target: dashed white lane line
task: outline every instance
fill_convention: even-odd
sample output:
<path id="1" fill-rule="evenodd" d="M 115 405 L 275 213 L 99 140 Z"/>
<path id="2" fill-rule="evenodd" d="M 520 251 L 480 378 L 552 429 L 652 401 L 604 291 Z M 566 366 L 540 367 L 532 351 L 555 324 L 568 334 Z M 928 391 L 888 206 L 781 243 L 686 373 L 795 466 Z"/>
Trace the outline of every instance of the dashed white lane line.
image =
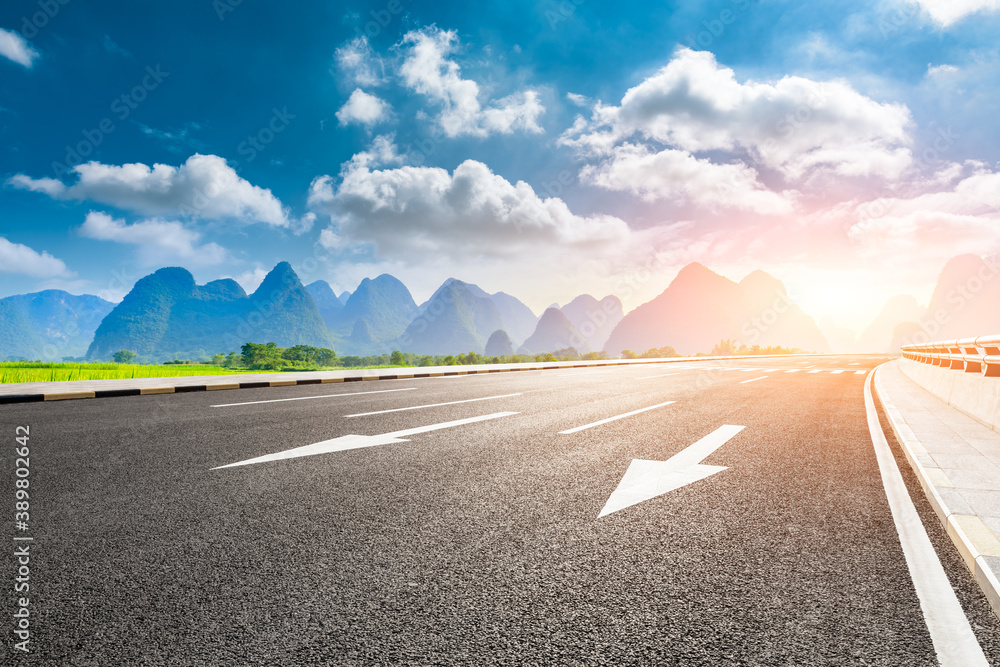
<path id="1" fill-rule="evenodd" d="M 783 372 L 790 373 L 795 373 L 800 371 L 804 369 L 789 369 L 791 370 L 786 370 Z"/>
<path id="2" fill-rule="evenodd" d="M 329 398 L 335 398 L 345 396 L 351 396 L 386 393 L 415 390 L 416 387 L 403 388 L 386 390 L 380 390 L 365 392 L 358 392 L 312 396 L 256 401 L 227 404 L 212 405 L 213 408 L 270 403 Z"/>
<path id="3" fill-rule="evenodd" d="M 989 665 L 975 636 L 909 495 L 878 418 L 870 387 L 873 370 L 865 380 L 864 395 L 868 423 L 882 480 L 905 558 L 939 662 L 944 667 L 976 667 Z"/>
<path id="4" fill-rule="evenodd" d="M 523 394 L 519 392 L 512 394 L 484 397 L 432 404 L 397 408 L 347 415 L 344 417 L 351 418 L 390 413 L 413 410 L 430 408 L 488 400 L 519 396 Z"/>
<path id="5" fill-rule="evenodd" d="M 213 468 L 215 470 L 279 460 L 302 457 L 374 446 L 406 442 L 408 437 L 417 434 L 519 414 L 515 412 L 502 412 L 408 429 L 373 436 L 357 435 L 351 434 L 316 443 Z"/>
<path id="6" fill-rule="evenodd" d="M 862 375 L 866 374 L 866 371 L 864 370 L 859 370 L 854 372 L 857 375 Z"/>
<path id="7" fill-rule="evenodd" d="M 821 369 L 816 369 L 818 370 L 810 370 L 806 373 L 811 374 L 815 374 L 823 372 Z"/>
<path id="8" fill-rule="evenodd" d="M 559 432 L 561 434 L 570 434 L 574 433 L 610 422 L 631 416 L 651 410 L 669 405 L 674 403 L 674 401 L 669 401 L 651 406 L 601 420 L 588 424 Z"/>
<path id="9" fill-rule="evenodd" d="M 831 374 L 840 374 L 846 371 L 842 370 L 838 369 L 839 370 L 833 370 L 832 369 Z"/>
<path id="10" fill-rule="evenodd" d="M 739 382 L 742 384 L 753 382 L 764 379 L 768 377 L 766 374 L 765 376 L 761 376 L 756 378 L 746 380 Z"/>
<path id="11" fill-rule="evenodd" d="M 650 376 L 648 376 L 636 378 L 638 380 L 650 379 L 655 378 L 671 376 L 677 375 L 680 373 L 678 372 L 674 372 L 676 373 L 672 373 Z"/>

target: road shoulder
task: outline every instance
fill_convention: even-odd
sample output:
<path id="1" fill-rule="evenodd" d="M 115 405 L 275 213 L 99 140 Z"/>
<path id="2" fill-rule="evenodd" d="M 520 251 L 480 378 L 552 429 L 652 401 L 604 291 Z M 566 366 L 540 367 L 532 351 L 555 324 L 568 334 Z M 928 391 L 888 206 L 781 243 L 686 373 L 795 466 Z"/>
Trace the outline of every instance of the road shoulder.
<path id="1" fill-rule="evenodd" d="M 897 361 L 880 366 L 875 376 L 875 391 L 887 415 L 893 431 L 929 502 L 996 614 L 1000 615 L 1000 464 L 1000 435 L 927 392 L 900 372 Z"/>

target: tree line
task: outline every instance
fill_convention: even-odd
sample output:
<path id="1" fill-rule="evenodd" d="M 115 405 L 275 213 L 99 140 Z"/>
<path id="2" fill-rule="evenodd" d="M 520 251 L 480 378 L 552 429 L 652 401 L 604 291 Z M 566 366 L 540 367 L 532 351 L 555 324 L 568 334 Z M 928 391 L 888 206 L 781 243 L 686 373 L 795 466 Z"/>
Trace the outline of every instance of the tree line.
<path id="1" fill-rule="evenodd" d="M 206 363 L 227 368 L 253 370 L 315 370 L 330 368 L 409 366 L 434 366 L 568 361 L 585 360 L 605 360 L 612 358 L 605 352 L 580 353 L 572 347 L 541 354 L 529 355 L 518 354 L 499 356 L 488 356 L 472 351 L 455 355 L 422 355 L 396 350 L 388 354 L 359 356 L 353 355 L 338 356 L 333 349 L 301 345 L 283 348 L 272 342 L 262 344 L 248 342 L 242 346 L 240 352 L 232 351 L 226 354 L 215 354 Z M 710 353 L 700 353 L 694 356 L 717 356 L 795 354 L 802 350 L 777 346 L 739 345 L 733 339 L 724 339 L 715 345 Z M 621 358 L 628 359 L 681 357 L 672 346 L 648 349 L 640 354 L 627 349 L 622 351 Z M 120 364 L 134 363 L 137 357 L 135 351 L 121 350 L 113 354 L 113 360 Z M 163 362 L 169 364 L 192 363 L 180 360 Z"/>

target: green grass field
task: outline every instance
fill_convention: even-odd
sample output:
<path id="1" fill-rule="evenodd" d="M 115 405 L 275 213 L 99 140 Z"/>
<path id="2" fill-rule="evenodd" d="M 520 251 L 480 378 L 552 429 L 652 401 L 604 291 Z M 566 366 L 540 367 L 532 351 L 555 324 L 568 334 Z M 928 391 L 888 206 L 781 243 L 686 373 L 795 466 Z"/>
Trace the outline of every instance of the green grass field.
<path id="1" fill-rule="evenodd" d="M 55 381 L 121 379 L 184 376 L 215 375 L 237 373 L 260 372 L 205 365 L 141 365 L 106 363 L 56 363 L 34 362 L 0 362 L 0 383 L 47 382 Z"/>
<path id="2" fill-rule="evenodd" d="M 0 383 L 14 383 L 144 378 L 283 372 L 290 372 L 306 370 L 348 370 L 343 366 L 324 368 L 287 368 L 282 371 L 252 370 L 211 365 L 151 365 L 104 363 L 7 362 L 0 362 Z M 384 365 L 366 365 L 349 368 L 353 370 L 376 368 L 397 368 L 402 366 Z"/>

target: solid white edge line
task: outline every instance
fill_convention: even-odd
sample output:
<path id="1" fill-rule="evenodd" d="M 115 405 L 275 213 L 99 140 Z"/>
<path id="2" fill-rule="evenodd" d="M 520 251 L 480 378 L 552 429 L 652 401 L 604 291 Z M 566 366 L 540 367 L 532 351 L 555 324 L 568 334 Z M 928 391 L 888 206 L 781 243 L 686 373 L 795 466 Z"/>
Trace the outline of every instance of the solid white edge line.
<path id="1" fill-rule="evenodd" d="M 879 421 L 872 396 L 871 383 L 877 367 L 865 377 L 864 396 L 868 424 L 883 484 L 904 555 L 937 656 L 942 667 L 976 667 L 989 665 L 923 525 L 909 494 Z"/>
<path id="2" fill-rule="evenodd" d="M 766 374 L 765 376 L 763 376 L 739 382 L 742 384 L 753 382 L 764 379 L 768 377 Z"/>
<path id="3" fill-rule="evenodd" d="M 510 394 L 469 399 L 433 404 L 406 407 L 346 415 L 345 418 L 350 418 L 368 416 L 396 412 L 437 407 L 466 403 L 517 396 L 523 395 L 519 392 Z"/>
<path id="4" fill-rule="evenodd" d="M 675 401 L 668 401 L 659 404 L 643 408 L 588 424 L 559 432 L 559 434 L 570 434 L 597 426 L 654 409 L 668 405 L 673 404 Z"/>
<path id="5" fill-rule="evenodd" d="M 378 390 L 366 392 L 358 392 L 301 397 L 278 399 L 215 405 L 209 406 L 214 408 L 219 407 L 227 407 L 243 405 L 249 405 L 280 402 L 306 400 L 326 398 L 333 398 L 343 396 L 351 396 L 386 393 L 404 391 L 408 391 L 418 389 L 415 387 L 402 388 L 385 390 Z"/>
<path id="6" fill-rule="evenodd" d="M 676 373 L 672 373 L 650 376 L 635 378 L 638 380 L 650 379 L 669 376 L 673 376 L 681 373 L 678 372 L 674 372 Z"/>

